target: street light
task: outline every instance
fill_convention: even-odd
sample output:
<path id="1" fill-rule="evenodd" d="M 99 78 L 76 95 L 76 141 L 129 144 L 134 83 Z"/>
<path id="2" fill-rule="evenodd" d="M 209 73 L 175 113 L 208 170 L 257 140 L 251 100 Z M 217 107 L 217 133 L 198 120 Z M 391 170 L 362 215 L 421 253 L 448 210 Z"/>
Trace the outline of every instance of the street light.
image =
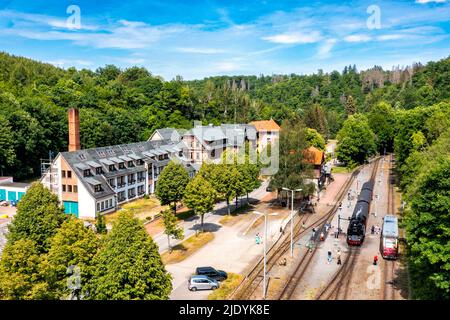
<path id="1" fill-rule="evenodd" d="M 265 223 L 264 230 L 264 271 L 263 280 L 263 299 L 267 298 L 266 297 L 266 289 L 267 283 L 266 278 L 267 270 L 266 272 L 267 258 L 267 216 L 275 216 L 279 214 L 277 213 L 272 213 L 270 214 L 258 212 L 259 211 L 255 211 L 253 212 L 259 215 L 264 216 Z"/>
<path id="2" fill-rule="evenodd" d="M 290 240 L 290 249 L 291 257 L 293 257 L 293 225 L 294 213 L 293 202 L 294 196 L 294 192 L 299 192 L 303 190 L 301 189 L 292 189 L 284 188 L 283 186 L 282 190 L 289 191 L 291 191 L 291 218 L 290 227 L 291 231 Z"/>

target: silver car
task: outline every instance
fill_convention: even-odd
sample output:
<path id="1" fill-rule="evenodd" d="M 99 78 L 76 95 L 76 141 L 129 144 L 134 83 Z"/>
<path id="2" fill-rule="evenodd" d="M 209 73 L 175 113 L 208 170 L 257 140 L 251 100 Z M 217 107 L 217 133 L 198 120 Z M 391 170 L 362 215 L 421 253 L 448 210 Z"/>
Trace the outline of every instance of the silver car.
<path id="1" fill-rule="evenodd" d="M 214 290 L 218 288 L 219 288 L 219 284 L 217 281 L 206 276 L 198 275 L 194 275 L 193 277 L 192 275 L 188 281 L 188 288 L 190 291 L 205 290 Z"/>

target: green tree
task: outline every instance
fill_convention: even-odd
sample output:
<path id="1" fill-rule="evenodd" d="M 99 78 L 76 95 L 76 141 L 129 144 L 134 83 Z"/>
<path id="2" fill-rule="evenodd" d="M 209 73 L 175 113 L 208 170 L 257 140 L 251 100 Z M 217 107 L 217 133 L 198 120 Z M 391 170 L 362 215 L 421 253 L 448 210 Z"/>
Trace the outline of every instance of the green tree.
<path id="1" fill-rule="evenodd" d="M 409 208 L 406 212 L 406 226 L 411 276 L 416 298 L 429 299 L 450 299 L 450 219 L 449 215 L 450 209 L 450 160 L 447 147 L 446 155 L 440 157 L 432 162 L 428 162 L 419 172 L 414 184 L 408 192 Z"/>
<path id="2" fill-rule="evenodd" d="M 107 232 L 106 222 L 105 219 L 104 215 L 97 213 L 96 218 L 96 223 L 95 225 L 97 233 L 102 234 L 106 234 Z"/>
<path id="3" fill-rule="evenodd" d="M 313 146 L 323 151 L 325 150 L 325 145 L 326 147 L 325 140 L 320 133 L 318 133 L 315 129 L 307 128 L 306 131 L 306 139 L 307 143 L 311 146 Z"/>
<path id="4" fill-rule="evenodd" d="M 337 136 L 338 142 L 336 151 L 338 160 L 343 162 L 352 167 L 363 163 L 367 158 L 375 153 L 376 145 L 375 147 L 374 134 L 370 128 L 366 117 L 362 115 L 357 115 L 351 116 L 344 122 L 343 128 L 339 132 Z"/>
<path id="5" fill-rule="evenodd" d="M 164 210 L 163 213 L 164 233 L 167 235 L 169 250 L 173 250 L 170 243 L 170 239 L 172 236 L 175 240 L 176 239 L 180 240 L 184 238 L 184 231 L 182 227 L 178 225 L 176 216 L 175 215 L 171 210 Z"/>
<path id="6" fill-rule="evenodd" d="M 347 116 L 353 115 L 356 114 L 357 110 L 356 104 L 354 99 L 351 95 L 349 96 L 348 97 L 345 106 L 345 112 Z"/>
<path id="7" fill-rule="evenodd" d="M 52 194 L 49 189 L 45 188 L 41 183 L 35 182 L 31 186 L 18 204 L 17 212 L 13 220 L 9 226 L 8 242 L 13 243 L 20 239 L 29 239 L 35 241 L 38 252 L 47 252 L 50 247 L 50 242 L 52 237 L 67 217 L 64 213 L 64 209 L 59 205 L 59 201 L 56 195 Z"/>
<path id="8" fill-rule="evenodd" d="M 104 242 L 94 260 L 94 268 L 92 277 L 87 287 L 89 294 L 86 298 L 96 300 L 151 300 L 168 299 L 172 288 L 171 277 L 165 269 L 158 251 L 158 247 L 147 233 L 142 223 L 129 212 L 121 212 L 114 223 L 111 232 L 105 236 Z"/>
<path id="9" fill-rule="evenodd" d="M 304 194 L 311 194 L 314 190 L 309 184 L 305 184 L 305 179 L 310 178 L 312 174 L 304 160 L 303 151 L 307 148 L 306 135 L 306 128 L 298 121 L 294 119 L 292 120 L 286 120 L 282 123 L 279 141 L 279 168 L 275 175 L 270 179 L 270 186 L 279 190 L 280 190 L 284 187 L 291 189 L 303 188 Z"/>
<path id="10" fill-rule="evenodd" d="M 91 277 L 92 271 L 92 262 L 97 252 L 99 245 L 99 240 L 93 231 L 85 226 L 81 220 L 72 217 L 64 222 L 52 239 L 50 249 L 43 259 L 40 265 L 40 272 L 44 279 L 47 287 L 46 290 L 46 299 L 80 299 L 85 292 L 83 290 Z M 74 279 L 71 282 L 71 287 L 68 286 L 69 278 Z"/>
<path id="11" fill-rule="evenodd" d="M 16 300 L 29 299 L 35 299 L 35 291 L 39 274 L 40 252 L 35 242 L 30 239 L 19 239 L 13 243 L 7 243 L 4 249 L 0 262 L 0 299 Z"/>
<path id="12" fill-rule="evenodd" d="M 8 167 L 13 166 L 16 157 L 14 150 L 13 138 L 12 129 L 7 119 L 0 114 L 0 175 L 3 175 L 3 171 Z"/>
<path id="13" fill-rule="evenodd" d="M 393 150 L 393 144 L 395 124 L 395 116 L 393 111 L 390 105 L 384 102 L 381 102 L 372 107 L 372 108 L 368 115 L 367 114 L 369 124 L 376 137 L 376 143 L 378 152 L 382 154 Z"/>
<path id="14" fill-rule="evenodd" d="M 199 215 L 201 219 L 201 227 L 203 232 L 203 226 L 204 214 L 213 210 L 216 197 L 216 192 L 212 185 L 199 174 L 197 174 L 188 184 L 185 191 L 183 202 L 186 206 L 194 211 L 196 215 Z"/>
<path id="15" fill-rule="evenodd" d="M 158 182 L 156 186 L 155 194 L 161 202 L 162 205 L 172 204 L 173 209 L 176 214 L 176 203 L 182 199 L 187 185 L 190 179 L 188 173 L 182 164 L 171 161 L 163 170 L 158 178 Z"/>

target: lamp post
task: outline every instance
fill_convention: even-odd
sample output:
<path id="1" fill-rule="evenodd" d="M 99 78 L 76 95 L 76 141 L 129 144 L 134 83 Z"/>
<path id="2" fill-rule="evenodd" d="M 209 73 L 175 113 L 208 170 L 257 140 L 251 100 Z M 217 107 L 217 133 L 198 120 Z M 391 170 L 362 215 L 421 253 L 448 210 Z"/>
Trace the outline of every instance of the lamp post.
<path id="1" fill-rule="evenodd" d="M 284 188 L 283 186 L 282 190 L 289 191 L 291 191 L 291 216 L 290 227 L 291 231 L 290 240 L 290 249 L 291 257 L 293 257 L 293 225 L 294 213 L 293 202 L 294 196 L 294 192 L 299 192 L 303 190 L 301 189 L 292 189 Z"/>
<path id="2" fill-rule="evenodd" d="M 279 214 L 277 213 L 270 213 L 272 214 L 263 213 L 256 211 L 253 212 L 259 215 L 264 216 L 264 257 L 263 286 L 263 299 L 267 298 L 266 297 L 266 289 L 267 283 L 266 278 L 267 272 L 266 268 L 267 262 L 267 216 L 275 216 Z"/>

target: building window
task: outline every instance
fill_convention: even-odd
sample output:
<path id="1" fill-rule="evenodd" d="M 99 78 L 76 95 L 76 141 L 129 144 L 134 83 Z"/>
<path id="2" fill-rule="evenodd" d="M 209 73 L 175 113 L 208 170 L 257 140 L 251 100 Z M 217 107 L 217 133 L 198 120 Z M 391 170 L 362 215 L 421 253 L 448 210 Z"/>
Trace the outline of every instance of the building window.
<path id="1" fill-rule="evenodd" d="M 72 176 L 71 172 L 69 169 L 67 172 L 67 178 L 71 178 Z"/>
<path id="2" fill-rule="evenodd" d="M 215 157 L 216 155 L 215 149 L 211 151 L 211 157 Z"/>
<path id="3" fill-rule="evenodd" d="M 167 155 L 166 153 L 164 156 L 164 159 L 168 159 L 169 157 L 168 153 Z"/>
<path id="4" fill-rule="evenodd" d="M 66 185 L 62 185 L 62 191 L 65 192 L 66 192 Z"/>
<path id="5" fill-rule="evenodd" d="M 112 199 L 110 199 L 109 202 L 109 207 L 112 208 L 113 204 L 112 203 Z"/>
<path id="6" fill-rule="evenodd" d="M 102 188 L 100 184 L 94 186 L 94 191 L 97 192 L 101 192 L 102 190 Z"/>
<path id="7" fill-rule="evenodd" d="M 144 163 L 145 162 L 141 159 L 139 159 L 136 161 L 137 165 L 143 165 Z"/>
<path id="8" fill-rule="evenodd" d="M 199 160 L 200 160 L 200 154 L 198 151 L 196 154 L 196 159 Z"/>
<path id="9" fill-rule="evenodd" d="M 115 165 L 109 165 L 109 171 L 111 172 L 116 171 Z"/>
<path id="10" fill-rule="evenodd" d="M 104 208 L 104 203 L 102 200 L 101 205 L 101 209 L 102 211 L 106 208 Z"/>
<path id="11" fill-rule="evenodd" d="M 67 190 L 68 192 L 72 192 L 72 185 L 67 185 Z"/>
<path id="12" fill-rule="evenodd" d="M 115 186 L 115 179 L 109 179 L 109 182 L 110 186 L 114 188 Z"/>
<path id="13" fill-rule="evenodd" d="M 101 204 L 97 203 L 97 211 L 100 211 L 100 205 Z"/>
<path id="14" fill-rule="evenodd" d="M 66 176 L 66 171 L 64 170 L 62 170 L 62 178 L 65 178 Z"/>
<path id="15" fill-rule="evenodd" d="M 77 185 L 74 185 L 73 188 L 73 192 L 76 193 L 78 192 L 77 187 Z"/>
<path id="16" fill-rule="evenodd" d="M 88 177 L 92 176 L 90 169 L 86 169 L 85 171 L 84 169 L 84 177 Z"/>
<path id="17" fill-rule="evenodd" d="M 134 167 L 134 165 L 133 161 L 128 161 L 128 167 Z"/>
<path id="18" fill-rule="evenodd" d="M 119 163 L 119 169 L 125 169 L 125 166 L 123 162 L 121 163 Z"/>
<path id="19" fill-rule="evenodd" d="M 103 174 L 103 171 L 102 167 L 97 167 L 96 170 L 96 174 L 98 175 Z"/>

